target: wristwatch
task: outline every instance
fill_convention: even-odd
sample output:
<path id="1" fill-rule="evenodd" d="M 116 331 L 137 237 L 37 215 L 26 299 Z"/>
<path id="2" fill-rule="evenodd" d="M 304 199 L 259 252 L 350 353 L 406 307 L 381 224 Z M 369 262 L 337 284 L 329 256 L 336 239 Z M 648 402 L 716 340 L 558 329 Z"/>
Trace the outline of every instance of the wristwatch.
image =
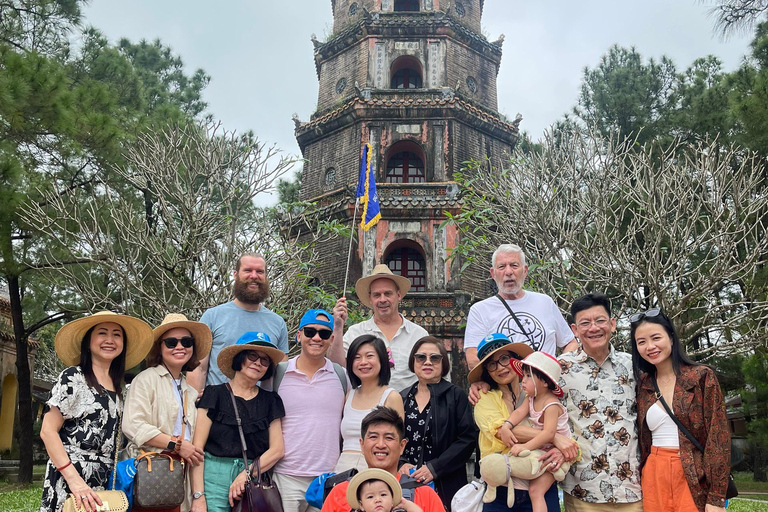
<path id="1" fill-rule="evenodd" d="M 193 499 L 198 499 L 206 494 L 204 493 L 206 492 L 194 492 L 193 495 Z"/>
<path id="2" fill-rule="evenodd" d="M 180 450 L 180 437 L 178 436 L 173 436 L 175 437 L 171 437 L 171 439 L 168 444 L 166 449 L 170 451 L 177 452 Z"/>

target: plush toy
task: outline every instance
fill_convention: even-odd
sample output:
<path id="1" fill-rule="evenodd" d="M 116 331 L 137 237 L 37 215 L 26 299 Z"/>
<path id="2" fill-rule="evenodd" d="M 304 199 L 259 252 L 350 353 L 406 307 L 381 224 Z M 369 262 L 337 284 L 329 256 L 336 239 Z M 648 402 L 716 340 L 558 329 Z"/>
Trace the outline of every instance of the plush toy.
<path id="1" fill-rule="evenodd" d="M 491 503 L 496 499 L 496 488 L 501 485 L 508 485 L 507 505 L 511 509 L 515 502 L 514 489 L 511 481 L 512 477 L 528 480 L 534 479 L 546 472 L 546 467 L 537 459 L 546 452 L 539 450 L 524 450 L 517 456 L 511 456 L 497 453 L 488 455 L 480 460 L 480 475 L 487 484 L 487 488 L 482 502 Z M 562 481 L 570 468 L 570 464 L 566 462 L 553 474 L 556 481 Z"/>

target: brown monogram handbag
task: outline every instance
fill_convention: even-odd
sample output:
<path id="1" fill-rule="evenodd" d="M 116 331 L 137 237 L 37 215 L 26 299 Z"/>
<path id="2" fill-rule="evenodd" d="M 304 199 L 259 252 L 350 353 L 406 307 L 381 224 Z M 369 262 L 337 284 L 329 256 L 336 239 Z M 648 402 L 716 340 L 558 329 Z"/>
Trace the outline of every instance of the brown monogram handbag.
<path id="1" fill-rule="evenodd" d="M 185 465 L 184 460 L 165 453 L 147 452 L 142 450 L 140 456 L 136 458 L 136 473 L 134 479 L 134 504 L 142 508 L 155 509 L 171 509 L 181 505 L 185 497 Z M 184 432 L 186 421 L 186 392 L 183 401 L 183 415 L 180 439 L 184 442 Z"/>
<path id="2" fill-rule="evenodd" d="M 175 460 L 171 455 L 152 452 L 143 452 L 136 460 L 136 473 L 134 481 L 134 503 L 142 508 L 161 509 L 175 508 L 184 501 L 185 493 L 184 484 L 185 480 L 184 461 Z"/>

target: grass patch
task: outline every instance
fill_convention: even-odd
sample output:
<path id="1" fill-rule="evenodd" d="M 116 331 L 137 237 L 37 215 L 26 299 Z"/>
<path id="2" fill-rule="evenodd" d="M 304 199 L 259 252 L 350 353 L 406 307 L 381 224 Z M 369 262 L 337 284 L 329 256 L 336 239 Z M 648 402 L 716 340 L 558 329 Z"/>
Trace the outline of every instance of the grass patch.
<path id="1" fill-rule="evenodd" d="M 736 498 L 729 503 L 728 512 L 768 512 L 768 503 L 762 503 L 747 501 L 740 500 Z"/>
<path id="2" fill-rule="evenodd" d="M 4 492 L 0 493 L 0 509 L 4 512 L 35 512 L 39 511 L 42 497 L 42 487 L 38 486 L 21 490 L 17 490 Z"/>
<path id="3" fill-rule="evenodd" d="M 753 479 L 753 472 L 734 472 L 733 474 L 737 489 L 738 489 L 740 494 L 746 494 L 750 491 L 759 492 L 764 492 L 768 493 L 768 482 L 755 482 Z"/>

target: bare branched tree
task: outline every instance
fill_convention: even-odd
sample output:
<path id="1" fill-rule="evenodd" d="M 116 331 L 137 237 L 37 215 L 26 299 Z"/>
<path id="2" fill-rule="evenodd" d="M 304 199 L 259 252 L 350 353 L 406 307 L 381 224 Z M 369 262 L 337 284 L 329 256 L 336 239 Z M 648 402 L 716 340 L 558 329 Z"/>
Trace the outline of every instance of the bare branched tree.
<path id="1" fill-rule="evenodd" d="M 743 33 L 749 31 L 764 15 L 768 10 L 768 0 L 718 0 L 716 6 L 710 9 L 710 13 L 715 19 L 715 28 L 722 36 L 727 37 L 733 34 Z"/>
<path id="2" fill-rule="evenodd" d="M 256 206 L 280 176 L 291 169 L 293 162 L 279 157 L 278 152 L 249 137 L 236 137 L 214 124 L 190 124 L 144 134 L 126 151 L 127 164 L 114 170 L 112 178 L 99 181 L 86 192 L 53 190 L 44 191 L 45 201 L 29 207 L 27 214 L 60 248 L 44 256 L 47 266 L 59 270 L 57 278 L 62 279 L 83 299 L 83 310 L 108 308 L 137 315 L 156 325 L 168 311 L 182 312 L 191 318 L 198 318 L 205 309 L 230 299 L 232 274 L 237 257 L 245 251 L 256 251 L 266 256 L 272 288 L 271 307 L 282 313 L 289 325 L 296 325 L 298 316 L 312 300 L 310 271 L 316 260 L 314 247 L 337 232 L 338 226 L 332 223 L 309 223 L 309 206 L 286 208 Z M 291 235 L 297 225 L 312 236 L 299 241 Z"/>
<path id="3" fill-rule="evenodd" d="M 691 352 L 704 356 L 718 352 L 746 350 L 764 342 L 768 315 L 765 285 L 754 279 L 756 269 L 766 264 L 768 199 L 764 165 L 755 157 L 732 147 L 723 148 L 714 143 L 690 147 L 676 143 L 664 150 L 640 147 L 615 135 L 606 140 L 595 134 L 574 131 L 545 136 L 542 151 L 512 162 L 507 170 L 491 174 L 470 168 L 461 177 L 466 192 L 464 212 L 457 220 L 462 231 L 461 253 L 467 256 L 489 254 L 500 243 L 517 242 L 527 250 L 534 286 L 555 298 L 565 310 L 576 297 L 589 291 L 604 291 L 613 297 L 615 312 L 621 319 L 639 309 L 660 306 L 675 320 Z M 495 228 L 477 230 L 478 225 Z"/>

